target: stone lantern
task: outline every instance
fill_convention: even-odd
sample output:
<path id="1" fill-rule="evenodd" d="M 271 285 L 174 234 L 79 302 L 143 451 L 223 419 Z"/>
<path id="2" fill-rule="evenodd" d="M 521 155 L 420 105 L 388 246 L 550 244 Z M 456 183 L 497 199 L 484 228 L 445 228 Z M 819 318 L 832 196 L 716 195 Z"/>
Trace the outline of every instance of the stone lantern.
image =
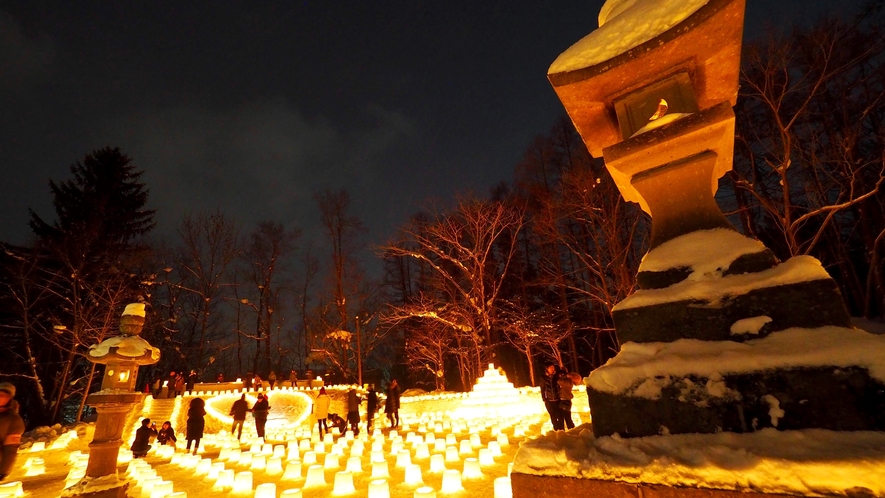
<path id="1" fill-rule="evenodd" d="M 816 259 L 803 255 L 782 263 L 762 243 L 739 234 L 724 217 L 714 199 L 719 179 L 732 168 L 735 118 L 732 108 L 737 98 L 745 0 L 607 0 L 599 16 L 600 27 L 560 55 L 548 70 L 548 78 L 592 155 L 602 158 L 625 199 L 637 203 L 652 217 L 652 239 L 637 276 L 640 290 L 616 305 L 612 312 L 622 351 L 586 379 L 596 437 L 618 434 L 627 437 L 685 433 L 750 432 L 765 428 L 787 429 L 884 430 L 885 416 L 869 407 L 885 406 L 885 385 L 871 374 L 880 360 L 860 358 L 859 352 L 875 350 L 885 359 L 885 349 L 864 332 L 853 328 L 836 284 Z"/>
<path id="2" fill-rule="evenodd" d="M 87 358 L 94 363 L 105 365 L 101 390 L 88 396 L 87 403 L 97 410 L 94 439 L 90 444 L 90 452 L 85 478 L 79 483 L 65 490 L 65 496 L 82 496 L 106 498 L 121 498 L 126 496 L 128 482 L 118 478 L 116 470 L 118 453 L 122 443 L 122 436 L 127 417 L 131 409 L 140 399 L 142 395 L 134 390 L 138 367 L 158 363 L 161 352 L 139 336 L 145 321 L 144 304 L 127 304 L 120 321 L 120 334 L 90 347 Z"/>

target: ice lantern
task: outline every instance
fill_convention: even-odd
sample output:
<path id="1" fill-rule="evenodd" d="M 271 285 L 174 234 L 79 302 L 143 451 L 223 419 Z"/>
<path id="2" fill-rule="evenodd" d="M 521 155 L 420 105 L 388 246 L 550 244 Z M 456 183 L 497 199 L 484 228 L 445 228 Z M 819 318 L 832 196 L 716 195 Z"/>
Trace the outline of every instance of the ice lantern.
<path id="1" fill-rule="evenodd" d="M 677 236 L 698 230 L 731 227 L 714 201 L 719 179 L 731 169 L 734 141 L 734 115 L 732 108 L 737 98 L 744 6 L 745 0 L 717 0 L 685 2 L 622 1 L 609 0 L 599 14 L 600 28 L 578 42 L 557 58 L 548 71 L 548 78 L 592 155 L 604 158 L 607 168 L 626 200 L 638 203 L 653 219 L 651 249 Z M 637 22 L 654 16 L 657 22 Z"/>

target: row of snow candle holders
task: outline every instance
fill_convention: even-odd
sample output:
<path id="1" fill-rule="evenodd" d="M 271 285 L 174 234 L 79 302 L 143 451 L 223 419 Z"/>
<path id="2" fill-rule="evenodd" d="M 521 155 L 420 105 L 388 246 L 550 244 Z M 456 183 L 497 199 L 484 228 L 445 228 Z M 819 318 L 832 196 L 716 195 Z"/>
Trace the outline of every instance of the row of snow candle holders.
<path id="1" fill-rule="evenodd" d="M 335 441 L 334 435 L 328 433 L 321 439 L 316 431 L 299 430 L 297 441 L 275 445 L 257 440 L 244 452 L 237 440 L 223 435 L 213 442 L 221 448 L 216 461 L 196 455 L 177 453 L 172 446 L 161 446 L 153 452 L 160 459 L 171 458 L 170 463 L 194 470 L 194 474 L 214 482 L 213 490 L 219 492 L 229 491 L 235 495 L 276 498 L 275 483 L 263 483 L 252 489 L 252 477 L 256 473 L 279 477 L 279 481 L 304 480 L 302 488 L 309 489 L 327 486 L 325 471 L 342 468 L 340 459 L 348 452 L 345 468 L 334 475 L 332 496 L 343 496 L 355 493 L 353 476 L 363 472 L 362 459 L 369 439 L 364 431 L 358 438 L 349 431 Z M 412 463 L 412 454 L 406 445 L 414 449 L 416 461 L 429 460 L 429 473 L 442 474 L 441 493 L 445 494 L 463 491 L 462 480 L 485 478 L 481 467 L 495 465 L 495 458 L 503 455 L 501 448 L 509 445 L 508 436 L 499 430 L 496 439 L 484 447 L 477 433 L 459 442 L 454 434 L 448 433 L 445 438 L 437 438 L 433 432 L 426 432 L 423 437 L 409 431 L 405 439 L 394 429 L 386 437 L 376 428 L 371 437 L 369 498 L 390 497 L 388 481 L 391 477 L 384 449 L 386 442 L 390 443 L 387 455 L 396 458 L 395 466 L 405 471 L 404 485 L 416 488 L 414 497 L 435 497 L 436 490 L 424 485 L 420 465 Z M 142 460 L 130 460 L 127 474 L 137 482 L 141 498 L 184 497 L 173 493 L 171 482 L 163 481 L 149 464 Z M 509 477 L 499 477 L 494 482 L 495 498 L 509 498 L 511 494 Z M 478 452 L 478 458 L 466 457 L 463 463 L 463 471 L 447 468 L 446 464 L 460 464 L 462 456 L 471 455 Z M 300 487 L 283 491 L 282 496 L 300 496 Z M 224 463 L 247 470 L 235 471 Z M 319 464 L 318 455 L 324 455 L 323 464 Z"/>

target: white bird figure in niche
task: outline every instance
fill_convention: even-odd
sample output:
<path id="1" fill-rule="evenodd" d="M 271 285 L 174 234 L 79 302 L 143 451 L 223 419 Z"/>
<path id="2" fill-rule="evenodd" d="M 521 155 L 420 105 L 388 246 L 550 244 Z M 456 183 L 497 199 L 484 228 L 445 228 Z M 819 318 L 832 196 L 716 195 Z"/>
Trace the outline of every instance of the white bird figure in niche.
<path id="1" fill-rule="evenodd" d="M 653 121 L 662 117 L 667 113 L 668 108 L 668 104 L 665 99 L 661 99 L 653 115 L 649 119 L 649 121 Z"/>

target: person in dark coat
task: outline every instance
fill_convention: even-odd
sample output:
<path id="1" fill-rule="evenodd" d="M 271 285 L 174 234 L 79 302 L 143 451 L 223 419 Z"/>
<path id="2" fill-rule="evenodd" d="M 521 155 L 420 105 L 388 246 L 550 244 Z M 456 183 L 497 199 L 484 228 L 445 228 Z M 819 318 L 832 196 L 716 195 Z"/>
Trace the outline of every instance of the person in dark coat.
<path id="1" fill-rule="evenodd" d="M 337 428 L 340 434 L 344 434 L 346 432 L 347 424 L 346 420 L 340 416 L 335 413 L 330 413 L 327 420 L 331 427 L 333 429 Z M 327 426 L 326 430 L 327 432 L 331 429 Z"/>
<path id="2" fill-rule="evenodd" d="M 206 414 L 205 407 L 205 401 L 200 398 L 193 398 L 190 403 L 187 415 L 186 432 L 186 437 L 187 441 L 186 450 L 190 451 L 192 441 L 194 444 L 193 455 L 197 454 L 205 426 L 205 422 L 204 418 Z"/>
<path id="3" fill-rule="evenodd" d="M 545 368 L 545 374 L 541 380 L 541 396 L 550 417 L 550 420 L 554 430 L 564 430 L 564 421 L 559 404 L 560 400 L 557 367 L 553 363 L 548 363 Z"/>
<path id="4" fill-rule="evenodd" d="M 270 372 L 267 378 L 269 383 L 269 390 L 273 390 L 275 383 L 276 383 L 277 377 L 274 371 L 270 371 Z"/>
<path id="5" fill-rule="evenodd" d="M 387 390 L 387 398 L 385 404 L 385 412 L 392 428 L 398 427 L 399 421 L 398 411 L 400 407 L 400 397 L 401 393 L 396 379 L 393 379 L 390 384 Z"/>
<path id="6" fill-rule="evenodd" d="M 187 378 L 186 383 L 186 390 L 191 393 L 193 392 L 196 381 L 197 383 L 198 375 L 195 370 L 191 370 Z"/>
<path id="7" fill-rule="evenodd" d="M 354 435 L 359 435 L 359 427 L 358 427 L 360 420 L 359 407 L 362 401 L 355 389 L 351 388 L 348 392 L 347 397 L 348 408 L 347 421 L 350 425 Z"/>
<path id="8" fill-rule="evenodd" d="M 257 396 L 257 400 L 255 404 L 252 408 L 252 412 L 255 422 L 257 435 L 261 438 L 265 438 L 265 427 L 269 411 L 270 410 L 269 401 L 267 397 L 260 393 Z"/>
<path id="9" fill-rule="evenodd" d="M 377 411 L 378 407 L 378 397 L 373 384 L 372 383 L 369 387 L 367 395 L 367 430 L 370 431 L 373 429 L 374 423 L 374 416 Z"/>
<path id="10" fill-rule="evenodd" d="M 253 385 L 253 380 L 254 374 L 253 376 L 252 372 L 247 372 L 246 376 L 243 379 L 244 387 L 248 393 L 248 391 L 250 391 Z"/>
<path id="11" fill-rule="evenodd" d="M 18 414 L 18 402 L 14 398 L 16 390 L 14 384 L 3 381 L 0 385 L 0 444 L 2 444 L 2 456 L 0 456 L 0 481 L 4 480 L 11 470 L 15 462 L 22 435 L 24 433 L 25 427 L 22 417 Z"/>
<path id="12" fill-rule="evenodd" d="M 158 434 L 155 424 L 152 424 L 149 418 L 142 419 L 141 427 L 136 430 L 135 437 L 130 449 L 133 454 L 133 458 L 140 458 L 146 456 L 151 447 L 150 442 L 151 437 L 157 436 Z"/>
<path id="13" fill-rule="evenodd" d="M 291 384 L 292 387 L 296 387 L 297 381 L 297 375 L 296 370 L 292 369 L 289 374 L 289 379 L 288 379 Z"/>
<path id="14" fill-rule="evenodd" d="M 184 394 L 185 386 L 186 381 L 185 380 L 184 372 L 183 371 L 177 375 L 175 379 L 175 396 L 180 396 Z"/>
<path id="15" fill-rule="evenodd" d="M 166 421 L 159 430 L 157 436 L 157 443 L 163 445 L 169 445 L 174 447 L 177 440 L 175 433 L 170 421 Z"/>
<path id="16" fill-rule="evenodd" d="M 233 419 L 233 423 L 231 429 L 231 435 L 236 431 L 238 441 L 241 437 L 243 426 L 246 416 L 246 414 L 250 409 L 246 400 L 245 399 L 245 394 L 242 394 L 240 399 L 235 401 L 232 406 L 229 414 Z"/>
<path id="17" fill-rule="evenodd" d="M 167 393 L 167 398 L 174 398 L 176 394 L 175 391 L 176 375 L 176 371 L 171 371 L 166 381 Z"/>

